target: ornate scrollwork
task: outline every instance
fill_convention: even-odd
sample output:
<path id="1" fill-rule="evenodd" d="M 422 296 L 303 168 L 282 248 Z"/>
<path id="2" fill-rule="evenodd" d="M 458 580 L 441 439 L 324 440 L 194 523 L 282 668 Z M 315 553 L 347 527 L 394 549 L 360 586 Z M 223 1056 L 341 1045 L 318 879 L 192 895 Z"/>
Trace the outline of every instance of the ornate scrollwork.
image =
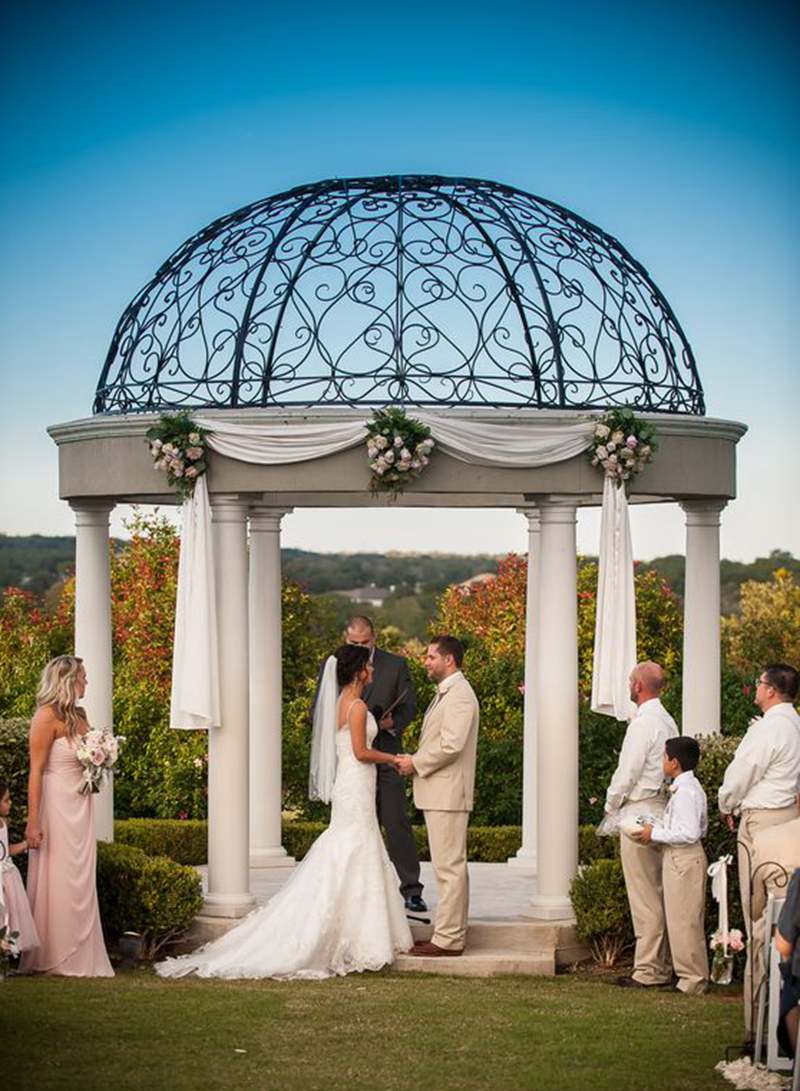
<path id="1" fill-rule="evenodd" d="M 640 410 L 703 414 L 703 394 L 692 351 L 670 307 L 644 270 L 618 241 L 572 212 L 546 200 L 494 182 L 433 176 L 398 176 L 320 182 L 268 198 L 219 219 L 183 244 L 128 306 L 116 329 L 96 392 L 95 412 L 125 412 L 171 408 L 333 405 L 455 405 L 599 409 L 626 403 Z"/>

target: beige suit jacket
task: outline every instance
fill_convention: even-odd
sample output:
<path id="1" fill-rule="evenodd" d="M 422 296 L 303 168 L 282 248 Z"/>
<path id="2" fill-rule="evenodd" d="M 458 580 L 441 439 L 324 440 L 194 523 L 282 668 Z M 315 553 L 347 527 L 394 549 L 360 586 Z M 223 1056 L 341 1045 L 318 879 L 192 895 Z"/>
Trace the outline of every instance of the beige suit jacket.
<path id="1" fill-rule="evenodd" d="M 752 897 L 753 921 L 758 920 L 766 909 L 767 895 L 771 892 L 777 897 L 783 897 L 794 870 L 800 867 L 800 816 L 790 821 L 769 827 L 757 833 L 754 840 L 752 866 L 754 875 Z"/>
<path id="2" fill-rule="evenodd" d="M 477 741 L 479 725 L 479 705 L 473 689 L 463 674 L 459 671 L 440 682 L 438 694 L 425 713 L 418 749 L 412 757 L 414 767 L 413 790 L 415 806 L 421 810 L 471 811 L 473 806 Z"/>

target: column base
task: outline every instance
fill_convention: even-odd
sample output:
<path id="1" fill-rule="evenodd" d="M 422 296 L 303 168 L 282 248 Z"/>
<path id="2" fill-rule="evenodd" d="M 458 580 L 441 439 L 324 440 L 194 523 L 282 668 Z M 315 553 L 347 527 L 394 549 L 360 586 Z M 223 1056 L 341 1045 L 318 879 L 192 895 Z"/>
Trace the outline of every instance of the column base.
<path id="1" fill-rule="evenodd" d="M 536 876 L 537 872 L 537 858 L 535 853 L 530 852 L 526 852 L 520 849 L 515 855 L 507 859 L 507 865 L 519 873 L 532 876 Z"/>
<path id="2" fill-rule="evenodd" d="M 201 916 L 229 918 L 234 919 L 244 917 L 256 907 L 257 903 L 253 895 L 248 893 L 226 895 L 209 893 L 205 895 Z"/>
<path id="3" fill-rule="evenodd" d="M 260 849 L 251 848 L 249 858 L 249 865 L 251 869 L 291 869 L 297 864 L 294 857 L 288 855 L 283 846 Z"/>
<path id="4" fill-rule="evenodd" d="M 532 898 L 527 909 L 522 912 L 522 917 L 546 920 L 554 920 L 574 922 L 575 916 L 569 896 L 536 894 Z"/>

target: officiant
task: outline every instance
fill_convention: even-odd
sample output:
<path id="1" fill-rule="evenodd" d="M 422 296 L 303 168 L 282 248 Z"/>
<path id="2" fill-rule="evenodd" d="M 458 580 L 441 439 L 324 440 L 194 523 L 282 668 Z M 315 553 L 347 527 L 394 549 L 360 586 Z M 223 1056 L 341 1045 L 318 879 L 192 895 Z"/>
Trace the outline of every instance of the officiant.
<path id="1" fill-rule="evenodd" d="M 416 706 L 415 693 L 406 658 L 376 647 L 376 626 L 368 616 L 359 615 L 350 618 L 345 635 L 346 643 L 368 647 L 374 674 L 372 682 L 364 691 L 363 698 L 380 727 L 372 747 L 385 753 L 398 754 L 402 748 L 402 735 L 414 717 Z M 385 832 L 387 851 L 398 874 L 406 909 L 412 912 L 424 912 L 428 909 L 422 897 L 423 886 L 420 880 L 420 864 L 408 811 L 405 782 L 392 765 L 380 763 L 377 767 L 376 803 L 379 821 Z"/>

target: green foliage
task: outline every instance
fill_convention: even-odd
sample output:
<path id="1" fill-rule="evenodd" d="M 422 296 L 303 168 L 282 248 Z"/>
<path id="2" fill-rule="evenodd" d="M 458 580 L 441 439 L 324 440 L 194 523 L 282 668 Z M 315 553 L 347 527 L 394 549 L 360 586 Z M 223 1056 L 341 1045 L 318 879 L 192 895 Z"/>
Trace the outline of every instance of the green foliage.
<path id="1" fill-rule="evenodd" d="M 186 929 L 202 907 L 202 889 L 200 877 L 194 869 L 180 864 L 164 856 L 152 856 L 130 845 L 98 842 L 97 850 L 97 886 L 101 917 L 105 934 L 113 943 L 126 931 L 138 932 L 144 939 L 146 957 L 152 958 L 162 945 Z"/>
<path id="2" fill-rule="evenodd" d="M 136 847 L 151 856 L 165 856 L 178 863 L 188 865 L 200 865 L 207 862 L 207 839 L 208 833 L 207 820 L 189 820 L 132 818 L 114 821 L 114 837 L 116 843 Z"/>
<path id="3" fill-rule="evenodd" d="M 51 657 L 68 652 L 71 648 L 71 626 L 64 610 L 54 615 L 43 610 L 35 596 L 29 592 L 7 587 L 0 597 L 0 716 L 32 716 L 35 706 L 35 694 L 42 670 Z"/>
<path id="4" fill-rule="evenodd" d="M 615 859 L 619 857 L 619 839 L 605 836 L 599 837 L 596 832 L 596 825 L 580 825 L 579 830 L 578 858 L 580 864 L 587 865 L 602 859 Z"/>
<path id="5" fill-rule="evenodd" d="M 21 718 L 0 719 L 0 777 L 8 783 L 12 802 L 12 809 L 8 820 L 10 841 L 22 840 L 27 817 L 28 748 L 29 721 Z"/>
<path id="6" fill-rule="evenodd" d="M 750 680 L 769 662 L 783 662 L 795 665 L 800 664 L 800 580 L 785 569 L 779 567 L 766 584 L 749 581 L 741 586 L 740 614 L 723 620 L 723 646 L 726 663 L 741 675 L 750 674 Z"/>
<path id="7" fill-rule="evenodd" d="M 613 966 L 624 949 L 634 942 L 633 927 L 630 915 L 621 863 L 618 859 L 600 859 L 580 869 L 571 884 L 570 893 L 577 924 L 577 935 L 590 945 L 594 959 L 605 967 Z"/>
<path id="8" fill-rule="evenodd" d="M 197 479 L 207 472 L 206 443 L 207 430 L 195 423 L 190 412 L 184 410 L 174 414 L 162 415 L 157 423 L 148 429 L 146 435 L 154 461 L 154 467 L 167 475 L 168 482 L 184 501 L 192 496 Z"/>
<path id="9" fill-rule="evenodd" d="M 75 563 L 75 537 L 51 537 L 39 535 L 23 536 L 11 536 L 0 533 L 0 590 L 11 587 L 21 588 L 38 595 L 42 594 L 65 576 Z"/>

